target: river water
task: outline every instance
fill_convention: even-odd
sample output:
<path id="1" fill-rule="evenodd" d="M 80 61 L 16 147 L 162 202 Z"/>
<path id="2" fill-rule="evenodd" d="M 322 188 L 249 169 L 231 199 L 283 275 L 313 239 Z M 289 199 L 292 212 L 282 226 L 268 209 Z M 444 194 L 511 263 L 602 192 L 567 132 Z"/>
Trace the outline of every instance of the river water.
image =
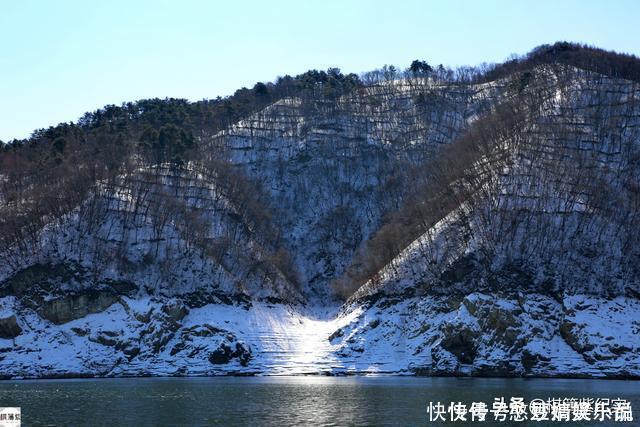
<path id="1" fill-rule="evenodd" d="M 0 406 L 20 406 L 23 426 L 42 425 L 140 426 L 209 425 L 327 426 L 338 425 L 438 425 L 429 421 L 428 403 L 462 402 L 467 405 L 482 401 L 490 407 L 495 397 L 521 397 L 528 401 L 535 398 L 621 398 L 630 402 L 633 409 L 634 422 L 613 422 L 507 422 L 495 423 L 490 415 L 485 423 L 454 422 L 449 425 L 572 425 L 640 425 L 640 381 L 557 379 L 420 378 L 401 377 L 216 377 L 212 378 L 145 378 L 0 381 Z"/>

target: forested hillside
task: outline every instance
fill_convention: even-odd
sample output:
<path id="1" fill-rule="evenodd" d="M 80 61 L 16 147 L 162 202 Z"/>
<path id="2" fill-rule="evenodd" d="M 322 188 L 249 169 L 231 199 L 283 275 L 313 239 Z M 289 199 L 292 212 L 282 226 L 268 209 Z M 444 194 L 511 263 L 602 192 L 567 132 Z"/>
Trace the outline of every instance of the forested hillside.
<path id="1" fill-rule="evenodd" d="M 640 216 L 640 60 L 636 57 L 560 41 L 499 64 L 454 69 L 416 59 L 404 70 L 391 66 L 358 75 L 331 69 L 283 77 L 213 100 L 152 99 L 105 107 L 69 123 L 35 131 L 30 138 L 1 144 L 0 162 L 0 363 L 6 376 L 186 374 L 372 371 L 492 375 L 566 375 L 575 370 L 583 375 L 635 376 L 639 374 Z M 603 329 L 616 327 L 624 344 L 615 345 Z"/>

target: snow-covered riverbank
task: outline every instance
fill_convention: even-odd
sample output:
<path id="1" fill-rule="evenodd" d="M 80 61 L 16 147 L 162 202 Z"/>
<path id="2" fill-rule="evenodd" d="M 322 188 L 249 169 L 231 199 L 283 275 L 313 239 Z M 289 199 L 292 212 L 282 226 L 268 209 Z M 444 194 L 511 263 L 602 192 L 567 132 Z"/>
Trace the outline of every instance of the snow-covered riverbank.
<path id="1" fill-rule="evenodd" d="M 13 339 L 0 339 L 0 374 L 4 377 L 191 375 L 261 374 L 278 375 L 370 373 L 448 375 L 628 377 L 640 377 L 640 302 L 623 298 L 608 300 L 584 296 L 567 297 L 562 304 L 541 295 L 529 295 L 519 299 L 500 298 L 490 295 L 472 294 L 462 299 L 415 297 L 400 301 L 383 298 L 372 304 L 353 304 L 339 312 L 337 308 L 317 309 L 262 302 L 240 305 L 211 304 L 189 309 L 178 299 L 167 300 L 122 298 L 104 311 L 57 325 L 30 312 L 18 313 L 16 319 L 22 333 Z M 3 298 L 2 313 L 5 319 L 11 315 L 12 298 Z"/>

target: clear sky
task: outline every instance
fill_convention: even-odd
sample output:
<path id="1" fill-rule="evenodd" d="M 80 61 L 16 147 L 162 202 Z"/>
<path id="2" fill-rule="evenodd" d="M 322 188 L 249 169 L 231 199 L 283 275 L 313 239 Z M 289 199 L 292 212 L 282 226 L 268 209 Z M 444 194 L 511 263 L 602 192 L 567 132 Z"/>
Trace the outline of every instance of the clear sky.
<path id="1" fill-rule="evenodd" d="M 299 73 L 311 68 L 339 67 L 346 72 L 360 72 L 379 67 L 386 63 L 405 67 L 415 58 L 452 66 L 502 61 L 512 53 L 523 53 L 540 44 L 564 40 L 588 43 L 603 48 L 640 55 L 640 0 L 543 0 L 519 1 L 385 0 L 206 1 L 62 0 L 0 0 L 0 140 L 27 137 L 32 130 L 67 121 L 74 121 L 84 113 L 108 104 L 153 97 L 180 97 L 195 100 L 229 95 L 237 88 L 275 79 L 279 75 Z"/>

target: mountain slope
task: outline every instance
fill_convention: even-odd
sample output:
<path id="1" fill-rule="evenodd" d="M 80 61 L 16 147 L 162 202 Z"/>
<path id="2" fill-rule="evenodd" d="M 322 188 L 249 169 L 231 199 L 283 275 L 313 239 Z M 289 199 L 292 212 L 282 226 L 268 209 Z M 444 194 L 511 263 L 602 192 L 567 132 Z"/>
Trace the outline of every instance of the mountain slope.
<path id="1" fill-rule="evenodd" d="M 546 86 L 554 91 L 545 97 L 545 89 L 537 85 L 532 89 L 539 98 L 536 111 L 528 108 L 515 112 L 515 106 L 509 104 L 482 119 L 470 133 L 449 147 L 452 156 L 462 151 L 475 153 L 469 167 L 453 175 L 454 180 L 430 185 L 451 193 L 441 197 L 443 202 L 453 202 L 453 208 L 385 267 L 360 293 L 371 287 L 392 288 L 399 282 L 423 283 L 431 290 L 454 288 L 462 292 L 480 289 L 504 291 L 541 290 L 552 292 L 586 292 L 607 295 L 635 294 L 639 291 L 636 266 L 638 258 L 638 184 L 639 126 L 638 84 L 573 70 L 563 78 L 570 84 Z M 499 281 L 503 270 L 508 284 Z M 519 274 L 524 283 L 515 282 Z"/>
<path id="2" fill-rule="evenodd" d="M 554 45 L 514 64 L 507 64 L 471 78 L 446 79 L 446 71 L 394 74 L 375 79 L 314 72 L 201 105 L 154 101 L 102 109 L 76 125 L 37 133 L 31 142 L 12 145 L 0 158 L 0 374 L 6 377 L 41 377 L 65 375 L 184 375 L 376 372 L 452 375 L 583 376 L 636 377 L 640 375 L 640 218 L 640 93 L 632 59 L 605 56 L 605 67 L 594 50 L 575 51 Z"/>
<path id="3" fill-rule="evenodd" d="M 638 101 L 640 85 L 572 69 L 562 88 L 555 84 L 556 95 L 542 100 L 539 111 L 527 110 L 518 125 L 501 135 L 505 118 L 496 113 L 483 120 L 499 120 L 499 129 L 483 135 L 477 131 L 475 144 L 482 144 L 482 156 L 477 157 L 465 179 L 447 183 L 461 204 L 427 230 L 354 294 L 352 304 L 370 307 L 342 336 L 343 353 L 350 355 L 363 349 L 377 355 L 368 343 L 386 339 L 410 341 L 395 346 L 412 351 L 402 359 L 404 364 L 425 373 L 488 375 L 590 375 L 637 376 L 640 350 L 638 300 L 640 285 L 638 274 L 638 163 L 640 111 Z M 375 331 L 370 327 L 371 317 L 377 318 Z M 368 363 L 369 355 L 359 357 Z M 536 86 L 535 94 L 544 93 Z"/>

